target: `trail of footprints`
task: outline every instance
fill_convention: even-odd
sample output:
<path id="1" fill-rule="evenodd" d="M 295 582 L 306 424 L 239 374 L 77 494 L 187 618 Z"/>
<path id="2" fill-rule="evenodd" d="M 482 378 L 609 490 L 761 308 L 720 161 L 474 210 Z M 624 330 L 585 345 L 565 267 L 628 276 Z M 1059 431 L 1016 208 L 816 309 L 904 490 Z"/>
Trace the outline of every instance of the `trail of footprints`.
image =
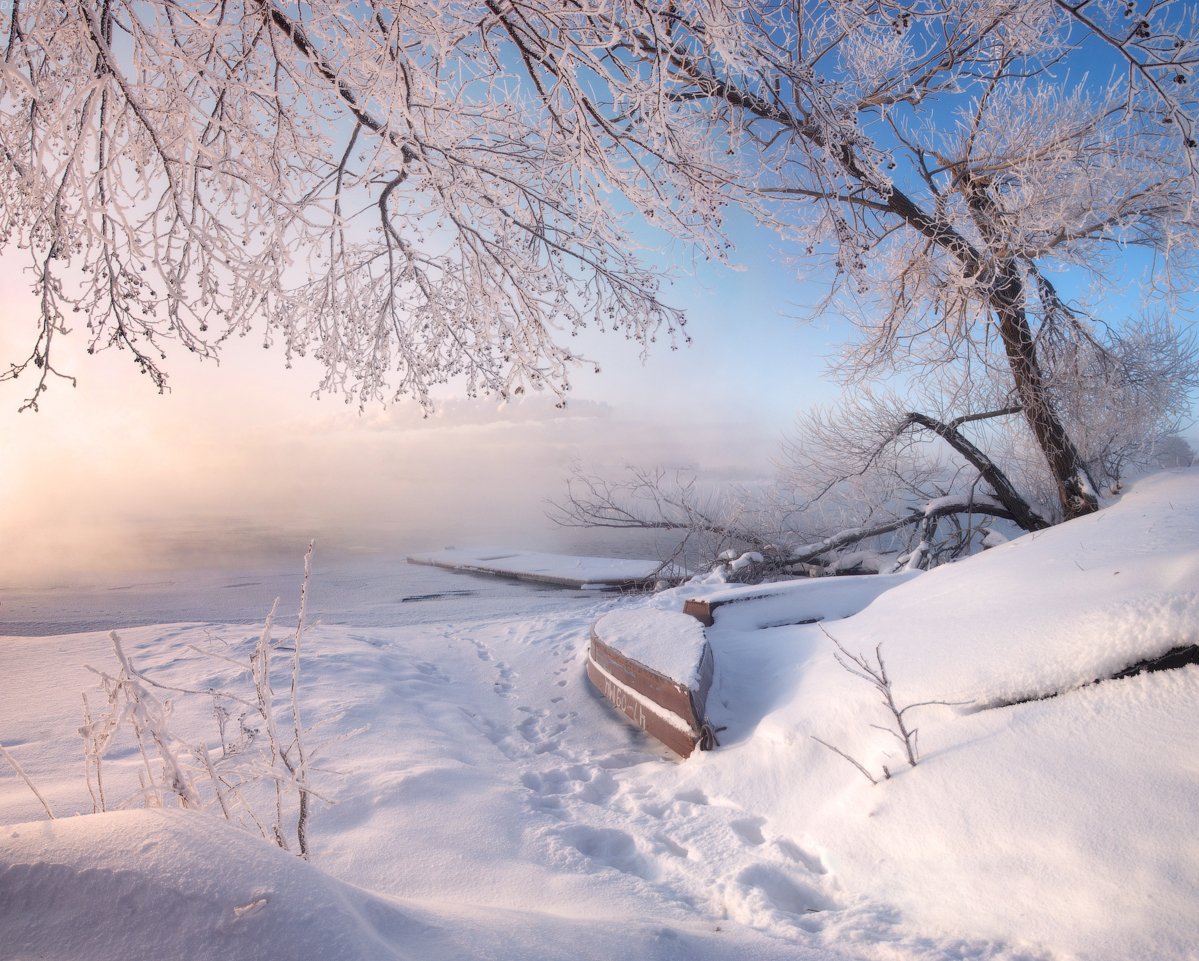
<path id="1" fill-rule="evenodd" d="M 478 640 L 473 640 L 479 660 L 493 664 L 495 694 L 516 701 L 514 725 L 503 727 L 476 717 L 477 725 L 506 757 L 524 768 L 519 779 L 526 792 L 532 823 L 551 857 L 584 872 L 615 871 L 651 888 L 661 897 L 719 921 L 728 918 L 763 929 L 815 934 L 823 929 L 831 914 L 840 910 L 836 888 L 820 858 L 789 838 L 771 834 L 765 820 L 725 803 L 713 802 L 698 789 L 671 791 L 668 777 L 661 788 L 633 775 L 621 778 L 621 770 L 650 761 L 654 755 L 630 740 L 627 746 L 597 758 L 570 741 L 571 724 L 580 716 L 568 706 L 583 689 L 552 697 L 547 706 L 523 704 L 516 672 Z M 547 638 L 538 663 L 550 671 L 556 689 L 583 684 L 577 661 L 577 639 Z"/>
<path id="2" fill-rule="evenodd" d="M 719 920 L 730 918 L 759 928 L 817 933 L 823 928 L 829 912 L 840 908 L 822 862 L 792 839 L 769 835 L 764 820 L 724 804 L 710 802 L 700 791 L 682 791 L 672 797 L 642 783 L 624 788 L 612 772 L 583 765 L 570 765 L 540 773 L 527 772 L 522 779 L 535 809 L 559 813 L 562 823 L 546 831 L 552 847 L 578 859 L 580 870 L 611 869 L 646 881 L 662 896 Z M 586 812 L 581 805 L 591 805 L 600 810 Z"/>

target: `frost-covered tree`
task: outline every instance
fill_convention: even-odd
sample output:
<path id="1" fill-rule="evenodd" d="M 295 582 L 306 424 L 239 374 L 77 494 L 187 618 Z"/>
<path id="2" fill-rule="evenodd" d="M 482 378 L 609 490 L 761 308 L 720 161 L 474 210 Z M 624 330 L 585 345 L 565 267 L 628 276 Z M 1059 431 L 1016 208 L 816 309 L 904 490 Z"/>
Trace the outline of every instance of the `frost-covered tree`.
<path id="1" fill-rule="evenodd" d="M 0 376 L 34 372 L 34 399 L 54 370 L 53 342 L 77 323 L 95 348 L 122 345 L 160 386 L 166 339 L 212 354 L 227 335 L 254 331 L 293 354 L 315 353 L 329 371 L 323 386 L 359 400 L 410 393 L 426 401 L 431 385 L 460 375 L 471 390 L 566 389 L 569 369 L 582 360 L 563 337 L 585 324 L 618 328 L 643 343 L 677 333 L 682 318 L 660 301 L 658 279 L 638 253 L 622 216 L 635 213 L 721 257 L 721 210 L 735 203 L 793 243 L 799 256 L 829 264 L 829 306 L 849 316 L 861 333 L 846 361 L 850 379 L 959 364 L 1002 377 L 1047 467 L 1064 517 L 1094 509 L 1097 497 L 1050 385 L 1092 335 L 1092 313 L 1132 247 L 1152 248 L 1149 285 L 1168 294 L 1186 284 L 1195 238 L 1196 10 L 1183 0 L 670 0 L 427 0 L 421 3 L 253 0 L 15 0 L 0 12 L 6 44 L 0 90 L 0 146 L 5 154 L 0 242 L 28 252 L 41 305 L 34 349 Z M 1091 309 L 1061 294 L 1059 268 L 1090 275 Z"/>
<path id="2" fill-rule="evenodd" d="M 1067 369 L 1070 376 L 1062 376 L 1054 386 L 1055 399 L 1078 442 L 1092 475 L 1116 493 L 1123 478 L 1139 469 L 1176 461 L 1186 445 L 1177 433 L 1189 424 L 1192 398 L 1199 387 L 1199 347 L 1190 333 L 1182 332 L 1161 315 L 1152 315 L 1132 324 L 1103 351 L 1089 344 L 1071 359 Z"/>
<path id="3" fill-rule="evenodd" d="M 467 389 L 507 395 L 545 386 L 564 391 L 571 366 L 583 362 L 568 338 L 586 323 L 621 330 L 642 343 L 676 334 L 682 318 L 658 299 L 659 279 L 637 259 L 637 247 L 610 198 L 618 190 L 685 236 L 699 236 L 705 225 L 658 170 L 652 146 L 633 134 L 617 142 L 552 106 L 572 93 L 547 89 L 510 34 L 524 23 L 518 8 L 450 0 L 417 3 L 245 0 L 19 0 L 0 5 L 0 151 L 0 249 L 24 251 L 40 306 L 29 355 L 0 371 L 0 380 L 32 375 L 31 406 L 56 374 L 56 342 L 69 332 L 83 333 L 92 349 L 123 348 L 158 387 L 165 385 L 168 342 L 213 356 L 227 337 L 248 334 L 281 344 L 287 358 L 312 353 L 328 371 L 321 387 L 360 402 L 405 394 L 427 402 L 431 386 L 459 376 Z M 581 49 L 598 49 L 610 27 L 551 7 L 546 13 L 570 18 Z M 613 115 L 610 92 L 593 109 L 576 86 L 571 109 Z"/>
<path id="4" fill-rule="evenodd" d="M 658 532 L 662 554 L 694 570 L 710 567 L 738 580 L 757 579 L 781 574 L 925 568 L 969 554 L 1017 532 L 1042 530 L 1058 518 L 1058 503 L 1042 457 L 1021 424 L 1019 406 L 1003 406 L 1010 389 L 995 375 L 989 384 L 972 382 L 967 371 L 944 369 L 939 378 L 904 392 L 846 389 L 836 403 L 807 410 L 780 446 L 775 483 L 769 487 L 713 489 L 688 472 L 630 468 L 621 479 L 599 478 L 577 471 L 548 516 L 563 526 Z M 1187 466 L 1195 456 L 1178 432 L 1199 379 L 1199 345 L 1153 315 L 1105 341 L 1080 346 L 1067 371 L 1049 384 L 1068 431 L 1077 439 L 1087 473 L 1115 493 L 1123 477 L 1144 468 Z M 758 561 L 734 572 L 719 562 L 728 554 L 751 553 Z"/>
<path id="5" fill-rule="evenodd" d="M 1185 5 L 1161 3 L 946 2 L 762 5 L 747 16 L 740 7 L 718 25 L 685 7 L 644 41 L 669 63 L 670 94 L 719 119 L 729 156 L 743 158 L 742 175 L 728 179 L 752 196 L 758 215 L 804 246 L 808 256 L 826 256 L 834 278 L 832 305 L 848 310 L 863 334 L 846 364 L 856 379 L 900 371 L 921 373 L 965 361 L 990 375 L 1000 369 L 1056 485 L 1063 516 L 1084 513 L 1097 503 L 1084 460 L 1055 403 L 1051 385 L 1082 347 L 1097 343 L 1089 316 L 1059 293 L 1053 271 L 1064 266 L 1088 272 L 1101 292 L 1130 246 L 1145 245 L 1161 253 L 1159 281 L 1167 286 L 1184 276 L 1195 241 L 1194 97 L 1189 77 L 1196 57 L 1195 13 Z"/>

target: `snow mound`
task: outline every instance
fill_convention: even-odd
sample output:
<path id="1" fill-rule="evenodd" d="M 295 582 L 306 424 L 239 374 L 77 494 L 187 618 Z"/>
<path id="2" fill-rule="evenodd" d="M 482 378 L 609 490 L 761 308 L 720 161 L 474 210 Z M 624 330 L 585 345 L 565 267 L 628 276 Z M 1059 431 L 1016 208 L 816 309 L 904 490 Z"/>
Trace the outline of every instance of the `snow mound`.
<path id="1" fill-rule="evenodd" d="M 720 961 L 733 953 L 750 961 L 783 961 L 797 957 L 795 950 L 752 935 L 731 943 L 710 925 L 576 919 L 557 915 L 443 904 L 406 905 L 338 881 L 300 859 L 213 817 L 188 811 L 149 809 L 72 817 L 0 827 L 0 955 L 7 959 L 53 958 L 57 961 L 127 961 L 138 958 L 238 961 L 451 961 L 500 959 L 606 961 L 624 955 L 666 961 Z M 836 955 L 812 950 L 797 956 L 812 961 L 835 961 Z"/>
<path id="2" fill-rule="evenodd" d="M 727 706 L 725 748 L 686 766 L 680 780 L 760 815 L 763 834 L 791 832 L 818 853 L 842 887 L 867 903 L 890 905 L 905 930 L 975 939 L 979 957 L 1065 957 L 1109 961 L 1143 958 L 1194 959 L 1199 935 L 1199 845 L 1194 830 L 1199 783 L 1194 746 L 1199 739 L 1199 666 L 1095 683 L 1096 679 L 1199 638 L 1199 472 L 1192 470 L 1146 479 L 1104 511 L 1010 543 L 961 563 L 930 572 L 881 595 L 858 614 L 836 623 L 743 631 L 717 623 L 708 635 L 720 666 L 712 703 Z M 898 706 L 936 700 L 905 715 L 918 733 L 919 764 L 910 768 L 878 691 L 836 664 L 833 638 L 854 655 L 883 656 Z M 829 927 L 853 944 L 859 934 L 849 911 Z M 875 786 L 815 737 L 848 754 L 878 780 Z"/>
<path id="3" fill-rule="evenodd" d="M 50 944 L 58 961 L 120 961 L 140 957 L 208 959 L 310 957 L 334 961 L 420 957 L 419 945 L 428 941 L 431 929 L 393 904 L 336 881 L 300 859 L 210 816 L 188 812 L 146 808 L 8 826 L 0 831 L 0 930 L 5 931 L 7 957 L 36 957 Z"/>
<path id="4" fill-rule="evenodd" d="M 871 650 L 880 642 L 894 677 L 902 679 L 913 700 L 969 701 L 979 707 L 1044 696 L 1083 686 L 1176 647 L 1199 642 L 1199 471 L 1164 473 L 1140 481 L 1119 502 L 1095 514 L 1014 540 L 963 563 L 937 568 L 900 590 L 886 593 L 864 611 L 832 632 L 838 640 L 855 651 Z"/>

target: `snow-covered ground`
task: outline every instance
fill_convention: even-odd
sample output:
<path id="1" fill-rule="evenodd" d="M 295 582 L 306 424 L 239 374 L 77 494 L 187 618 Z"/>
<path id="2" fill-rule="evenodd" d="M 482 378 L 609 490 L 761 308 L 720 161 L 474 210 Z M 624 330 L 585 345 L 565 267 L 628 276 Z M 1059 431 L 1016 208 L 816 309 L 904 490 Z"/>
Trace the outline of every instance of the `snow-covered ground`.
<path id="1" fill-rule="evenodd" d="M 1199 640 L 1199 471 L 1149 477 L 1100 514 L 1014 541 L 967 562 L 898 581 L 876 599 L 838 578 L 831 616 L 869 605 L 846 619 L 779 627 L 787 612 L 756 616 L 751 603 L 721 608 L 708 634 L 718 662 L 708 712 L 725 730 L 719 750 L 680 762 L 624 724 L 587 686 L 582 669 L 589 623 L 606 611 L 679 607 L 686 596 L 720 588 L 682 588 L 644 599 L 531 594 L 525 610 L 471 608 L 471 617 L 389 624 L 385 615 L 314 626 L 304 640 L 302 711 L 320 756 L 310 864 L 204 813 L 133 809 L 92 816 L 79 743 L 80 692 L 95 687 L 84 663 L 113 670 L 106 633 L 0 638 L 0 737 L 59 816 L 51 823 L 24 782 L 0 766 L 0 910 L 0 957 L 99 960 L 110 958 L 533 959 L 931 958 L 1194 961 L 1199 951 L 1199 666 L 1091 684 L 1133 661 Z M 224 683 L 220 670 L 189 645 L 246 654 L 260 628 L 191 622 L 122 629 L 125 648 L 152 677 L 197 688 Z M 835 663 L 833 637 L 852 654 L 882 652 L 899 706 L 932 700 L 906 716 L 919 731 L 920 764 L 908 768 L 876 692 Z M 135 758 L 125 744 L 105 768 L 109 800 L 136 793 Z M 204 699 L 177 702 L 175 730 L 216 743 Z M 881 781 L 876 786 L 812 736 L 844 750 Z M 794 592 L 802 616 L 821 584 Z"/>

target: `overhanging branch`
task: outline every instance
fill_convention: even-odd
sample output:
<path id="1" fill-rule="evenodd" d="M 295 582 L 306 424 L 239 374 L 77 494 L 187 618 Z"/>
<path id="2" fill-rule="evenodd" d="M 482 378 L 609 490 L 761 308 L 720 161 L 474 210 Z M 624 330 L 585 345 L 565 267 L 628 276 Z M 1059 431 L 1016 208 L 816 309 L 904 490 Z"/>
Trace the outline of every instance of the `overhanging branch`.
<path id="1" fill-rule="evenodd" d="M 922 524 L 935 526 L 935 522 L 945 517 L 957 514 L 975 514 L 1019 522 L 1005 506 L 984 498 L 936 500 L 924 508 L 876 525 L 844 530 L 822 540 L 799 548 L 790 553 L 789 561 L 791 565 L 814 563 L 823 556 L 833 551 L 906 528 Z"/>
<path id="2" fill-rule="evenodd" d="M 899 423 L 895 436 L 899 435 L 909 427 L 915 425 L 931 431 L 943 439 L 975 468 L 990 487 L 1011 518 L 1025 530 L 1032 531 L 1043 529 L 1050 526 L 1048 521 L 1039 515 L 1017 491 L 1001 469 L 981 450 L 964 436 L 956 427 L 968 419 L 981 419 L 992 416 L 998 416 L 998 412 L 967 416 L 947 424 L 917 412 L 909 412 Z"/>

